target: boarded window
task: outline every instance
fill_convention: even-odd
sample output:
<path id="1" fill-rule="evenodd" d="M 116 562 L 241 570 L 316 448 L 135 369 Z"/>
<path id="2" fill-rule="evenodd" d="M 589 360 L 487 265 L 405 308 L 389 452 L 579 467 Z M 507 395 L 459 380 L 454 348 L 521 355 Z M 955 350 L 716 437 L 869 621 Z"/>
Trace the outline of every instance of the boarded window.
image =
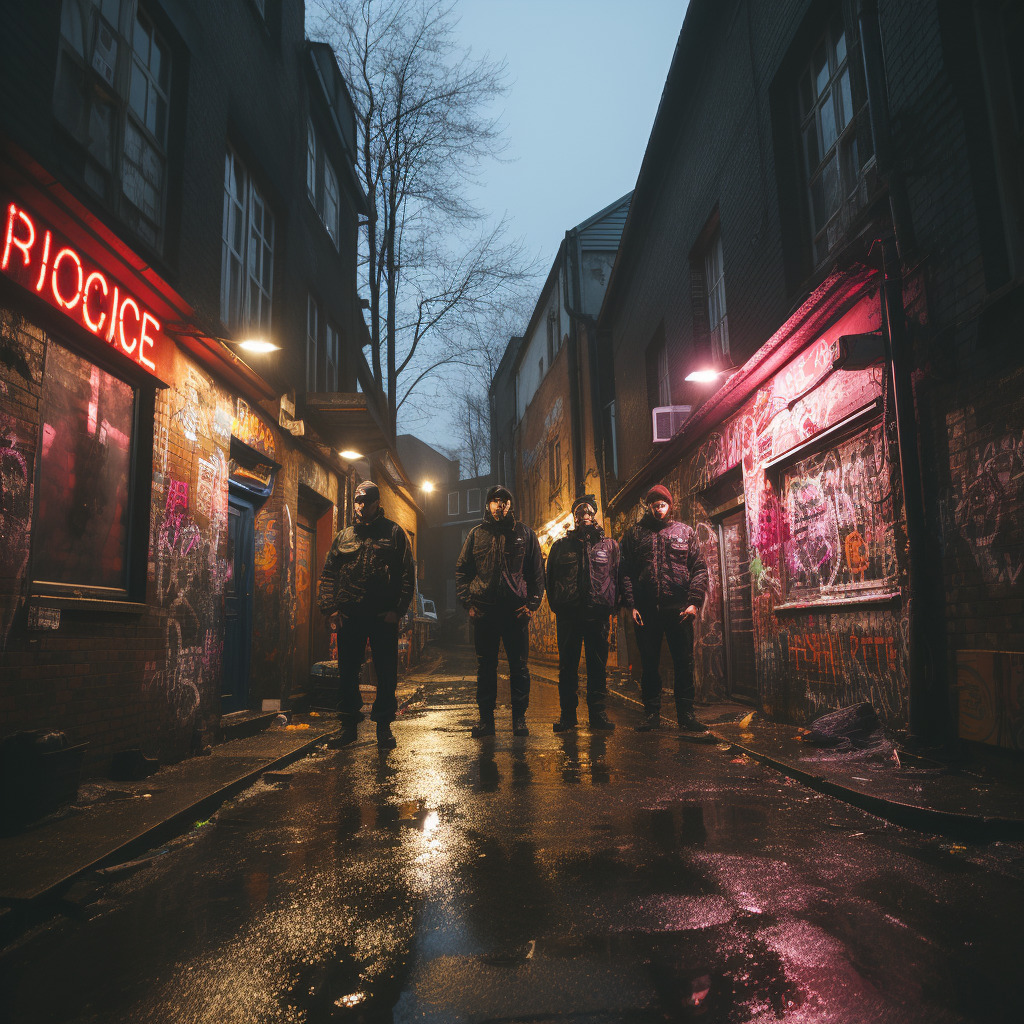
<path id="1" fill-rule="evenodd" d="M 895 575 L 893 521 L 889 474 L 881 423 L 877 423 L 830 448 L 810 456 L 784 470 L 780 479 L 783 520 L 783 546 L 787 596 L 791 599 L 884 590 Z"/>

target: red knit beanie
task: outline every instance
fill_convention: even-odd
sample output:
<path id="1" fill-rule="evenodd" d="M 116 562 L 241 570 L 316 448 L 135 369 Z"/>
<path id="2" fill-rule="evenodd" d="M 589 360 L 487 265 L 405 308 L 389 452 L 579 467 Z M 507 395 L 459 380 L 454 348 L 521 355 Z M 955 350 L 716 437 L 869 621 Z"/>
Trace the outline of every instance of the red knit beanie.
<path id="1" fill-rule="evenodd" d="M 673 499 L 670 491 L 664 485 L 655 485 L 649 489 L 646 495 L 645 500 L 648 505 L 652 504 L 653 502 L 661 500 L 667 502 L 671 507 L 673 504 Z"/>

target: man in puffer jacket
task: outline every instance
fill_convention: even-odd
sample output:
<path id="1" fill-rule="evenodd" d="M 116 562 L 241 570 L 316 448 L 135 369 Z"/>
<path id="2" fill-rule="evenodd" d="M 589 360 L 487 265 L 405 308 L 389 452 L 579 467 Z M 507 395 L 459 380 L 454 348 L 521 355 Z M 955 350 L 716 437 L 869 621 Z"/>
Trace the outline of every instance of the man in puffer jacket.
<path id="1" fill-rule="evenodd" d="M 578 700 L 578 666 L 582 647 L 585 653 L 587 676 L 587 700 L 590 729 L 611 731 L 615 728 L 605 712 L 607 696 L 606 669 L 609 647 L 609 618 L 618 606 L 619 547 L 615 540 L 607 537 L 596 521 L 596 500 L 592 494 L 576 498 L 572 506 L 575 527 L 551 546 L 546 565 L 546 582 L 549 606 L 556 617 L 556 631 L 559 659 L 559 687 L 560 718 L 552 726 L 555 733 L 576 729 Z"/>
<path id="2" fill-rule="evenodd" d="M 494 712 L 496 703 L 499 644 L 503 642 L 509 665 L 514 736 L 528 736 L 525 714 L 529 703 L 530 679 L 528 664 L 530 619 L 539 606 L 544 592 L 543 560 L 538 540 L 533 530 L 516 520 L 512 510 L 512 495 L 504 486 L 494 485 L 487 491 L 487 502 L 482 521 L 470 531 L 456 564 L 456 587 L 459 600 L 468 611 L 474 630 L 474 641 L 478 664 L 477 697 L 480 719 L 471 734 L 476 738 L 495 735 Z"/>
<path id="3" fill-rule="evenodd" d="M 669 517 L 672 505 L 671 492 L 659 485 L 650 489 L 646 497 L 648 512 L 623 535 L 621 550 L 622 568 L 621 581 L 623 601 L 631 612 L 642 666 L 641 689 L 645 717 L 637 730 L 648 731 L 659 727 L 662 684 L 659 666 L 663 636 L 667 642 L 674 669 L 674 693 L 680 730 L 704 733 L 707 728 L 694 717 L 693 624 L 708 590 L 708 572 L 694 529 Z"/>
<path id="4" fill-rule="evenodd" d="M 335 536 L 320 577 L 318 607 L 338 632 L 339 709 L 343 730 L 337 741 L 338 746 L 356 740 L 358 722 L 362 720 L 359 676 L 368 639 L 377 680 L 376 695 L 370 717 L 376 724 L 378 746 L 391 749 L 396 743 L 390 728 L 397 711 L 398 623 L 411 604 L 415 586 L 415 570 L 410 544 L 403 529 L 384 515 L 377 486 L 369 480 L 358 484 L 353 501 L 356 521 Z"/>

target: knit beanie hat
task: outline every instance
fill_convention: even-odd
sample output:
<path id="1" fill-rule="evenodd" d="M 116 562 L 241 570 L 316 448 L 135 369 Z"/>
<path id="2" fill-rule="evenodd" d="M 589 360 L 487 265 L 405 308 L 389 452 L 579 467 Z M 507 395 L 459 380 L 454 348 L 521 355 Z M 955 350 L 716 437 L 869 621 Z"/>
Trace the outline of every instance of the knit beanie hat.
<path id="1" fill-rule="evenodd" d="M 356 488 L 354 494 L 354 498 L 364 497 L 366 501 L 370 502 L 379 501 L 380 496 L 379 489 L 376 484 L 368 480 L 360 483 Z"/>
<path id="2" fill-rule="evenodd" d="M 596 514 L 597 505 L 595 496 L 592 494 L 587 494 L 576 498 L 571 507 L 571 511 L 574 515 L 576 511 L 581 505 L 589 505 L 592 510 Z"/>
<path id="3" fill-rule="evenodd" d="M 649 489 L 645 497 L 645 501 L 649 505 L 656 501 L 666 501 L 671 507 L 673 504 L 673 499 L 670 491 L 664 485 L 655 485 Z"/>
<path id="4" fill-rule="evenodd" d="M 507 488 L 499 484 L 494 484 L 488 490 L 486 496 L 486 502 L 489 503 L 494 500 L 513 502 L 513 495 Z"/>

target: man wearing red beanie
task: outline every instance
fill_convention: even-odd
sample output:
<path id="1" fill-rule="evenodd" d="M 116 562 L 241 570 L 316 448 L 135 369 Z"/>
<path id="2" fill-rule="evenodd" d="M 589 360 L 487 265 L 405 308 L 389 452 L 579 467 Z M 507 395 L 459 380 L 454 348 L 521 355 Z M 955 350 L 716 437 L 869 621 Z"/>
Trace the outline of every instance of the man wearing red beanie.
<path id="1" fill-rule="evenodd" d="M 662 686 L 659 665 L 663 637 L 667 643 L 674 667 L 674 693 L 680 730 L 704 733 L 707 728 L 694 717 L 693 623 L 707 593 L 708 573 L 694 530 L 687 525 L 669 518 L 673 497 L 666 487 L 656 484 L 646 494 L 647 511 L 638 523 L 625 532 L 621 542 L 622 599 L 631 612 L 642 666 L 641 690 L 645 716 L 637 730 L 647 731 L 659 728 Z"/>

